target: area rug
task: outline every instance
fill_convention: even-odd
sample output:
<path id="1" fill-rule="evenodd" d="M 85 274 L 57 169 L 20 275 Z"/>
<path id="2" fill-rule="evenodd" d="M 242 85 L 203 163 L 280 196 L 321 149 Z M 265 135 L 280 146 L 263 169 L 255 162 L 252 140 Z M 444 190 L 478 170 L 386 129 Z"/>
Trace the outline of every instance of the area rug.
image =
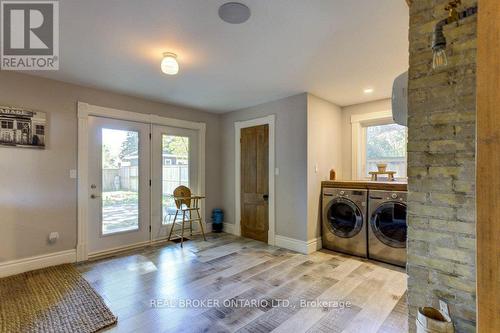
<path id="1" fill-rule="evenodd" d="M 105 304 L 101 297 L 70 263 L 58 266 L 47 268 L 0 279 L 0 333 L 29 332 L 93 333 L 116 323 L 117 319 Z"/>

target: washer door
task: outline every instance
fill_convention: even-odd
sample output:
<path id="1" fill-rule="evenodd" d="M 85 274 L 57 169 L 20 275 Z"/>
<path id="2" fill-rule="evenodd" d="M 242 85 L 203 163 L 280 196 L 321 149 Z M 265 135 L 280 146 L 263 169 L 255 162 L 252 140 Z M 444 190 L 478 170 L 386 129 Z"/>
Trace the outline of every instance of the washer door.
<path id="1" fill-rule="evenodd" d="M 351 238 L 358 234 L 362 228 L 363 224 L 363 219 L 362 214 L 357 205 L 348 199 L 340 198 L 336 198 L 331 203 L 326 212 L 325 224 L 332 233 L 339 237 L 346 238 Z"/>
<path id="2" fill-rule="evenodd" d="M 397 202 L 387 202 L 380 205 L 372 214 L 370 223 L 372 231 L 380 241 L 388 246 L 395 248 L 406 248 L 407 232 L 407 223 L 406 221 L 407 205 Z"/>

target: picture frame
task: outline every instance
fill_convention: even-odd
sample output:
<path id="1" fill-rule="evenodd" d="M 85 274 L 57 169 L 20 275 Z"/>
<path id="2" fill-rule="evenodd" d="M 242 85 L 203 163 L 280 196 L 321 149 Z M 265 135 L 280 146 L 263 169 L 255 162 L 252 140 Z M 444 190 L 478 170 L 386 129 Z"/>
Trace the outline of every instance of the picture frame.
<path id="1" fill-rule="evenodd" d="M 23 108 L 6 106 L 0 106 L 0 147 L 9 147 L 28 148 L 45 149 L 47 134 L 47 114 L 44 112 L 27 109 Z"/>

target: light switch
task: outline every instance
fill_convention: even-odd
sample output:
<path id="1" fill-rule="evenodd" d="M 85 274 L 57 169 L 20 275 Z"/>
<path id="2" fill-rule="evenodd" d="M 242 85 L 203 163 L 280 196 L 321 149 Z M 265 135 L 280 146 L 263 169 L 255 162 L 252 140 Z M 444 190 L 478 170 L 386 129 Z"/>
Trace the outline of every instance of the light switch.
<path id="1" fill-rule="evenodd" d="M 49 243 L 53 244 L 56 243 L 59 238 L 59 233 L 57 232 L 50 232 L 48 239 Z"/>
<path id="2" fill-rule="evenodd" d="M 279 168 L 275 168 L 275 175 L 278 176 L 279 174 Z"/>
<path id="3" fill-rule="evenodd" d="M 315 164 L 315 173 L 318 173 L 319 172 L 319 168 L 318 164 Z"/>
<path id="4" fill-rule="evenodd" d="M 70 170 L 69 174 L 71 179 L 76 179 L 77 177 L 77 170 L 75 169 L 70 169 Z"/>

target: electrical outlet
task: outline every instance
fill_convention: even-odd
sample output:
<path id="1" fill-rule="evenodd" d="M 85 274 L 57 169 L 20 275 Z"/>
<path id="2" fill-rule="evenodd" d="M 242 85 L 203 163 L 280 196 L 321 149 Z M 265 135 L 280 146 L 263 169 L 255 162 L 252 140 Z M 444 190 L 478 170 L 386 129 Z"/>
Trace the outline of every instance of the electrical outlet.
<path id="1" fill-rule="evenodd" d="M 439 300 L 440 310 L 440 311 L 444 316 L 449 318 L 450 317 L 449 312 L 449 308 L 448 303 L 441 299 Z"/>
<path id="2" fill-rule="evenodd" d="M 70 170 L 69 174 L 71 179 L 76 179 L 77 177 L 77 170 L 75 169 L 70 169 Z"/>

